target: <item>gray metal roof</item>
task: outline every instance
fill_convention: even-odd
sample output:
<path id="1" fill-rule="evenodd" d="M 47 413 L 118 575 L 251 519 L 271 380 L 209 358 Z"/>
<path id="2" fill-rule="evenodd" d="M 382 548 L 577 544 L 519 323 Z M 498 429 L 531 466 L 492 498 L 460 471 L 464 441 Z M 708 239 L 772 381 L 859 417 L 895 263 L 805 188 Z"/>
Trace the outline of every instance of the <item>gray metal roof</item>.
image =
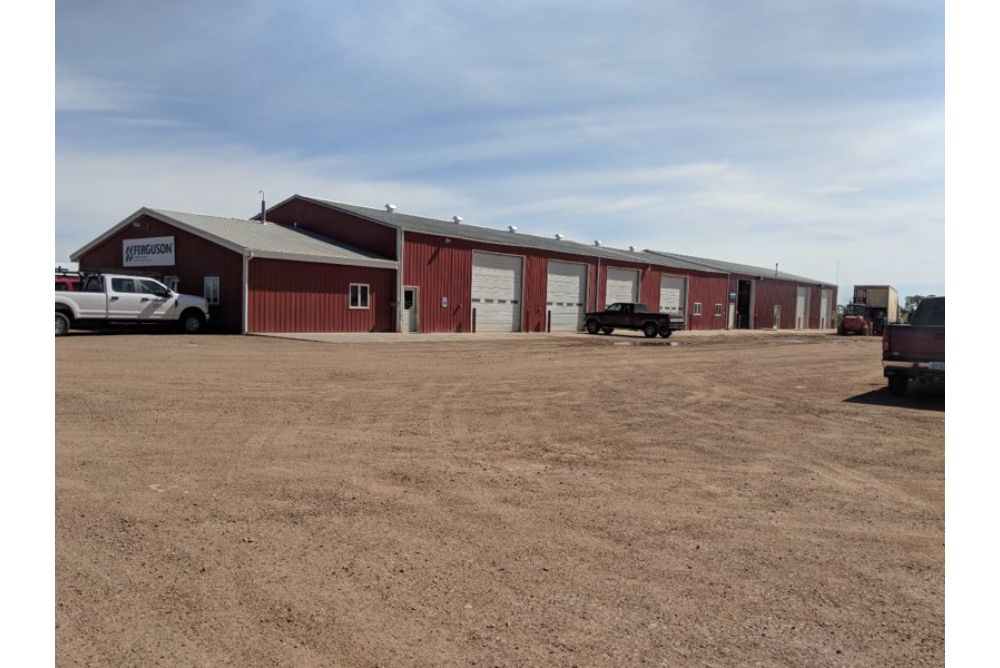
<path id="1" fill-rule="evenodd" d="M 731 274 L 741 274 L 753 276 L 760 276 L 766 278 L 777 278 L 783 280 L 804 283 L 827 285 L 833 286 L 832 284 L 812 278 L 804 277 L 780 271 L 776 273 L 774 268 L 767 268 L 680 254 L 647 249 L 647 252 L 657 256 L 689 262 L 701 266 Z"/>
<path id="2" fill-rule="evenodd" d="M 397 267 L 397 262 L 366 250 L 353 247 L 302 229 L 294 229 L 270 223 L 263 224 L 250 220 L 210 216 L 162 209 L 142 208 L 107 232 L 74 253 L 71 257 L 76 258 L 103 241 L 141 216 L 148 215 L 241 253 L 252 252 L 257 256 L 372 266 Z"/>
<path id="3" fill-rule="evenodd" d="M 636 263 L 650 264 L 662 267 L 686 269 L 711 273 L 721 273 L 716 270 L 683 259 L 668 257 L 641 251 L 631 251 L 573 241 L 566 239 L 559 240 L 552 238 L 455 222 L 412 215 L 398 211 L 393 212 L 350 204 L 295 195 L 300 199 L 354 215 L 364 219 L 414 232 L 516 247 L 538 249 L 548 251 Z"/>

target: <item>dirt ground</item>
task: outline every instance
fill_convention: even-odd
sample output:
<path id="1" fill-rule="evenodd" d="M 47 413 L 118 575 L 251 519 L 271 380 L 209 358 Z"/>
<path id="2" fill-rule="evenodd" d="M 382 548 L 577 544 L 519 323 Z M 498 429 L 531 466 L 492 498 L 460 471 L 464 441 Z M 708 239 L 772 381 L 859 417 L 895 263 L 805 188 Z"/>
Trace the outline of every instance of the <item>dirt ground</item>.
<path id="1" fill-rule="evenodd" d="M 463 666 L 942 665 L 944 652 L 944 403 L 942 388 L 924 388 L 899 401 L 883 390 L 879 340 L 828 336 L 676 336 L 679 346 L 641 345 L 635 337 L 512 337 L 508 340 L 448 340 L 391 345 L 376 343 L 321 343 L 258 337 L 83 334 L 56 340 L 57 654 L 59 665 L 146 666 Z"/>

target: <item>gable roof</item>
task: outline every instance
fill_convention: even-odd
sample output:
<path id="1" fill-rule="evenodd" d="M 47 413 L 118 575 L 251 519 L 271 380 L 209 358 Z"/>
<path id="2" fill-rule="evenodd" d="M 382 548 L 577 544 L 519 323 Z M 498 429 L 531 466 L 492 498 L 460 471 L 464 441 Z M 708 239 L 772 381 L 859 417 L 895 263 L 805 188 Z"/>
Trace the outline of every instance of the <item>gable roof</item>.
<path id="1" fill-rule="evenodd" d="M 75 260 L 91 249 L 109 238 L 142 216 L 149 216 L 223 246 L 241 254 L 252 253 L 255 257 L 391 268 L 397 268 L 397 262 L 376 254 L 304 230 L 268 223 L 263 224 L 250 220 L 211 216 L 143 207 L 99 237 L 73 253 L 70 257 Z"/>
<path id="2" fill-rule="evenodd" d="M 661 267 L 692 270 L 708 273 L 723 273 L 718 270 L 677 258 L 666 257 L 643 251 L 633 251 L 589 244 L 565 239 L 558 239 L 467 224 L 413 215 L 396 211 L 390 213 L 385 210 L 298 195 L 294 195 L 271 208 L 275 208 L 295 199 L 299 199 L 391 227 L 413 232 L 515 247 L 528 248 L 575 255 L 643 264 L 651 264 Z"/>
<path id="3" fill-rule="evenodd" d="M 763 277 L 802 283 L 816 284 L 833 287 L 832 284 L 811 278 L 804 277 L 779 271 L 775 272 L 774 268 L 767 268 L 730 262 L 647 249 L 648 253 L 668 258 L 675 258 L 728 273 Z"/>

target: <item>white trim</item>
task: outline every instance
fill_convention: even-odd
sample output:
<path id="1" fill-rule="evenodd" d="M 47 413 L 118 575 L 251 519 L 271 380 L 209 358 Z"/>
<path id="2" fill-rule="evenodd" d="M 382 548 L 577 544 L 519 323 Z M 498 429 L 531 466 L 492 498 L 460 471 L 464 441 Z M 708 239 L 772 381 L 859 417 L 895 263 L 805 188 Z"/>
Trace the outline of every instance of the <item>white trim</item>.
<path id="1" fill-rule="evenodd" d="M 697 316 L 703 316 L 703 302 L 693 302 L 692 307 L 692 317 Z"/>
<path id="2" fill-rule="evenodd" d="M 348 305 L 350 310 L 370 310 L 370 284 L 366 283 L 349 283 Z M 364 306 L 360 306 L 361 298 L 361 291 L 358 292 L 359 300 L 359 305 L 357 306 L 352 305 L 352 290 L 355 286 L 365 288 L 364 297 Z"/>
<path id="3" fill-rule="evenodd" d="M 243 254 L 242 297 L 243 308 L 242 317 L 242 334 L 249 334 L 249 316 L 248 312 L 249 296 L 249 271 L 250 261 L 254 256 L 252 252 Z"/>
<path id="4" fill-rule="evenodd" d="M 714 306 L 713 317 L 724 317 L 723 308 L 723 304 L 717 302 Z"/>
<path id="5" fill-rule="evenodd" d="M 420 286 L 413 286 L 403 285 L 402 287 L 403 301 L 400 302 L 400 312 L 403 313 L 403 304 L 405 301 L 405 291 L 410 290 L 414 291 L 414 308 L 416 309 L 415 316 L 416 328 L 415 333 L 421 332 L 420 305 Z M 401 332 L 409 332 L 408 328 L 401 329 Z"/>
<path id="6" fill-rule="evenodd" d="M 203 278 L 203 296 L 208 305 L 221 305 L 221 277 L 217 275 L 205 275 Z M 208 293 L 209 279 L 214 279 L 215 289 L 215 301 L 212 301 L 209 297 Z"/>
<path id="7" fill-rule="evenodd" d="M 404 275 L 404 265 L 403 261 L 404 245 L 403 230 L 397 227 L 397 256 L 396 283 L 395 287 L 396 295 L 396 325 L 395 330 L 398 332 L 403 332 L 403 309 L 404 289 L 403 285 Z"/>

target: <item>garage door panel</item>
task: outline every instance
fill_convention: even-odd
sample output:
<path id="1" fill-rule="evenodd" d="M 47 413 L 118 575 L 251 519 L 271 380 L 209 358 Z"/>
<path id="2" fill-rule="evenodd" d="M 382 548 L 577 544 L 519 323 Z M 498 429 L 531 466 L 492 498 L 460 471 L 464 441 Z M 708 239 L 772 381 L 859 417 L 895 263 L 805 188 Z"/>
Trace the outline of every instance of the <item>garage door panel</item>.
<path id="1" fill-rule="evenodd" d="M 587 266 L 580 264 L 548 261 L 547 295 L 547 310 L 551 315 L 551 331 L 576 331 L 582 328 L 585 313 L 586 297 Z"/>
<path id="2" fill-rule="evenodd" d="M 617 302 L 638 302 L 638 271 L 629 269 L 618 269 L 608 267 L 607 272 L 605 305 Z"/>
<path id="3" fill-rule="evenodd" d="M 472 272 L 472 304 L 476 311 L 476 331 L 520 331 L 521 308 L 522 261 L 521 257 L 474 252 Z"/>
<path id="4" fill-rule="evenodd" d="M 686 288 L 687 280 L 683 277 L 662 275 L 660 285 L 660 304 L 659 309 L 661 313 L 666 313 L 670 315 L 672 320 L 685 321 Z"/>

